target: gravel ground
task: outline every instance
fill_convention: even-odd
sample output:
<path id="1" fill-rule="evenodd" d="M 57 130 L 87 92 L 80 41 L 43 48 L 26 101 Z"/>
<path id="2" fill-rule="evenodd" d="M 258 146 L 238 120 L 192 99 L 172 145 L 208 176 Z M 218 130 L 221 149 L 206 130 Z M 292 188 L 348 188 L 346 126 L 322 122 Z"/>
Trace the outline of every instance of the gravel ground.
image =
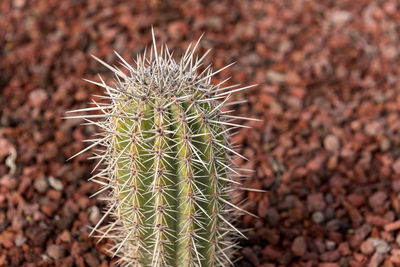
<path id="1" fill-rule="evenodd" d="M 249 160 L 236 162 L 239 166 L 256 170 L 243 182 L 246 187 L 268 190 L 264 193 L 242 192 L 237 201 L 248 197 L 247 209 L 260 217 L 243 216 L 235 225 L 247 229 L 248 240 L 242 240 L 236 266 L 317 266 L 324 267 L 347 266 L 400 266 L 400 3 L 396 0 L 335 0 L 315 1 L 298 0 L 232 1 L 190 0 L 110 1 L 2 0 L 0 7 L 0 266 L 114 266 L 113 261 L 105 251 L 107 244 L 88 237 L 89 230 L 100 218 L 103 204 L 89 197 L 96 189 L 95 185 L 86 181 L 95 162 L 87 159 L 92 153 L 88 152 L 70 161 L 65 160 L 84 147 L 82 140 L 91 136 L 97 129 L 82 126 L 80 120 L 62 120 L 66 110 L 87 107 L 92 95 L 102 93 L 101 89 L 83 81 L 82 78 L 95 79 L 98 72 L 110 81 L 112 74 L 91 58 L 92 54 L 108 62 L 117 63 L 113 49 L 128 59 L 151 43 L 150 27 L 154 25 L 158 40 L 166 43 L 178 55 L 205 31 L 199 52 L 214 48 L 206 63 L 213 61 L 216 69 L 237 60 L 233 67 L 219 74 L 216 83 L 232 75 L 231 83 L 258 84 L 255 88 L 235 95 L 234 99 L 248 98 L 249 103 L 238 107 L 237 114 L 260 118 L 263 122 L 242 122 L 254 128 L 241 130 L 232 140 L 241 146 L 240 150 Z"/>

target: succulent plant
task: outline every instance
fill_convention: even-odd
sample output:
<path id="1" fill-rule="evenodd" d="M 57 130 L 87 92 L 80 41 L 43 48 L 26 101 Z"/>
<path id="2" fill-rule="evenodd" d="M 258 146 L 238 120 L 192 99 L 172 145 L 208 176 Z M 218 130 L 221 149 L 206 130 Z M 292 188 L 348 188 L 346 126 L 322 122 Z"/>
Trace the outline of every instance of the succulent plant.
<path id="1" fill-rule="evenodd" d="M 153 45 L 150 52 L 137 56 L 135 69 L 116 53 L 127 73 L 96 58 L 116 75 L 114 86 L 106 84 L 100 76 L 100 82 L 88 81 L 105 88 L 104 103 L 94 102 L 94 107 L 71 111 L 76 112 L 98 112 L 94 114 L 73 116 L 69 118 L 82 118 L 90 124 L 98 126 L 101 130 L 91 144 L 77 155 L 95 147 L 99 148 L 94 157 L 99 160 L 95 168 L 103 166 L 91 179 L 103 186 L 97 193 L 109 192 L 105 200 L 109 206 L 91 234 L 98 233 L 100 238 L 111 238 L 115 244 L 110 250 L 114 256 L 119 256 L 119 263 L 124 266 L 226 266 L 232 264 L 231 256 L 236 246 L 235 237 L 243 234 L 232 225 L 233 210 L 245 211 L 230 202 L 231 193 L 240 184 L 235 177 L 240 175 L 231 162 L 234 156 L 243 157 L 234 150 L 228 139 L 231 130 L 243 126 L 234 122 L 238 119 L 248 119 L 231 115 L 225 108 L 238 102 L 227 103 L 232 93 L 251 87 L 222 86 L 226 81 L 213 85 L 211 81 L 212 77 L 230 65 L 213 72 L 210 66 L 202 68 L 202 62 L 209 50 L 200 58 L 194 54 L 201 37 L 193 47 L 189 46 L 181 60 L 175 61 L 166 45 L 157 50 L 153 31 Z M 102 223 L 107 216 L 110 222 L 104 227 Z"/>

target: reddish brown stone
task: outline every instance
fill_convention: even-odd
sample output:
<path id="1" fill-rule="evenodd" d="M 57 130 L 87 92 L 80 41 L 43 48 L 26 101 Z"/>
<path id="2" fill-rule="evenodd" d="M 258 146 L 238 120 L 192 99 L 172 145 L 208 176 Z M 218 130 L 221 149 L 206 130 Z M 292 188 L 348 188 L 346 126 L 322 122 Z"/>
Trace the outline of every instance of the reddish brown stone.
<path id="1" fill-rule="evenodd" d="M 387 197 L 387 193 L 382 191 L 379 191 L 375 193 L 370 197 L 369 198 L 369 202 L 370 206 L 374 209 L 382 208 L 385 201 L 386 201 Z"/>
<path id="2" fill-rule="evenodd" d="M 306 241 L 304 237 L 300 236 L 300 237 L 295 238 L 292 244 L 291 249 L 294 254 L 294 255 L 299 256 L 304 256 L 304 255 L 307 250 L 307 245 Z"/>
<path id="3" fill-rule="evenodd" d="M 389 231 L 387 232 L 394 231 L 400 229 L 400 220 L 397 220 L 397 221 L 390 223 L 386 224 L 384 227 L 385 231 Z"/>
<path id="4" fill-rule="evenodd" d="M 374 251 L 375 249 L 373 245 L 370 241 L 366 240 L 368 241 L 364 241 L 361 245 L 360 248 L 361 252 L 365 255 L 371 255 Z"/>
<path id="5" fill-rule="evenodd" d="M 378 252 L 375 252 L 373 256 L 371 258 L 368 264 L 368 267 L 377 267 L 381 264 L 384 259 L 384 255 Z"/>

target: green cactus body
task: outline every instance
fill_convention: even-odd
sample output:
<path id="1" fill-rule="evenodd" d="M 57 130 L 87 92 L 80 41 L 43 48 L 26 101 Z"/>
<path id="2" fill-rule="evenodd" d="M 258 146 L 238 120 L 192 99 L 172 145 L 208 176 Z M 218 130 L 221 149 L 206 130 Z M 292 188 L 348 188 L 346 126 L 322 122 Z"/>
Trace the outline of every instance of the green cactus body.
<path id="1" fill-rule="evenodd" d="M 116 74 L 117 80 L 116 86 L 112 87 L 103 83 L 94 83 L 105 88 L 110 104 L 96 104 L 96 109 L 102 111 L 103 115 L 86 115 L 86 120 L 103 128 L 102 137 L 95 140 L 93 145 L 100 145 L 105 149 L 97 156 L 105 167 L 92 178 L 104 186 L 103 190 L 110 189 L 110 194 L 106 199 L 109 207 L 103 218 L 95 228 L 102 237 L 112 238 L 115 244 L 111 251 L 120 257 L 119 263 L 126 266 L 225 266 L 231 264 L 230 258 L 234 247 L 233 236 L 238 232 L 232 225 L 230 221 L 232 205 L 229 201 L 229 191 L 234 183 L 231 172 L 235 172 L 231 163 L 234 152 L 229 144 L 226 126 L 241 127 L 231 122 L 234 118 L 221 110 L 232 91 L 241 90 L 245 88 L 228 87 L 224 88 L 210 83 L 212 75 L 216 74 L 208 68 L 200 74 L 196 74 L 201 61 L 193 58 L 193 51 L 188 49 L 183 59 L 178 63 L 173 60 L 167 48 L 163 47 L 159 56 L 154 43 L 150 58 L 138 56 L 135 69 L 129 65 L 121 58 L 123 65 L 129 70 L 130 76 L 99 60 Z M 106 227 L 99 227 L 105 216 L 110 216 L 111 221 Z M 92 121 L 90 117 L 102 117 L 99 121 Z"/>

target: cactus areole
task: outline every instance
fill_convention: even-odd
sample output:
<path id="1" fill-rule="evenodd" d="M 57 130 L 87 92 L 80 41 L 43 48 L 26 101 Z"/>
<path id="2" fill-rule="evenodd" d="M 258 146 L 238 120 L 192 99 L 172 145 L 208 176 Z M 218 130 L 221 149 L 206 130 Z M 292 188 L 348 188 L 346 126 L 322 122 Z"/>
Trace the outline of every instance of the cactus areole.
<path id="1" fill-rule="evenodd" d="M 227 101 L 232 93 L 251 87 L 212 85 L 211 77 L 227 67 L 213 72 L 210 66 L 198 71 L 205 56 L 195 57 L 194 52 L 200 40 L 195 45 L 193 49 L 189 47 L 180 61 L 175 61 L 165 45 L 158 52 L 153 33 L 153 46 L 150 52 L 138 55 L 134 67 L 117 54 L 128 74 L 96 58 L 116 75 L 115 85 L 108 85 L 100 78 L 100 82 L 91 82 L 105 89 L 104 103 L 94 103 L 95 107 L 72 111 L 77 112 L 98 111 L 94 114 L 74 117 L 84 118 L 87 122 L 98 126 L 101 130 L 90 146 L 78 154 L 97 146 L 95 157 L 99 159 L 97 166 L 100 170 L 90 179 L 104 186 L 99 192 L 110 192 L 105 199 L 108 205 L 103 217 L 91 232 L 102 238 L 109 238 L 113 240 L 112 254 L 119 257 L 118 263 L 124 266 L 232 266 L 231 255 L 235 248 L 235 236 L 241 234 L 232 224 L 232 210 L 240 209 L 230 202 L 231 194 L 237 183 L 233 177 L 239 175 L 232 165 L 232 158 L 239 155 L 228 142 L 230 129 L 244 126 L 233 123 L 242 117 L 232 116 L 224 107 L 231 105 Z M 105 217 L 109 217 L 107 226 L 102 223 Z"/>

